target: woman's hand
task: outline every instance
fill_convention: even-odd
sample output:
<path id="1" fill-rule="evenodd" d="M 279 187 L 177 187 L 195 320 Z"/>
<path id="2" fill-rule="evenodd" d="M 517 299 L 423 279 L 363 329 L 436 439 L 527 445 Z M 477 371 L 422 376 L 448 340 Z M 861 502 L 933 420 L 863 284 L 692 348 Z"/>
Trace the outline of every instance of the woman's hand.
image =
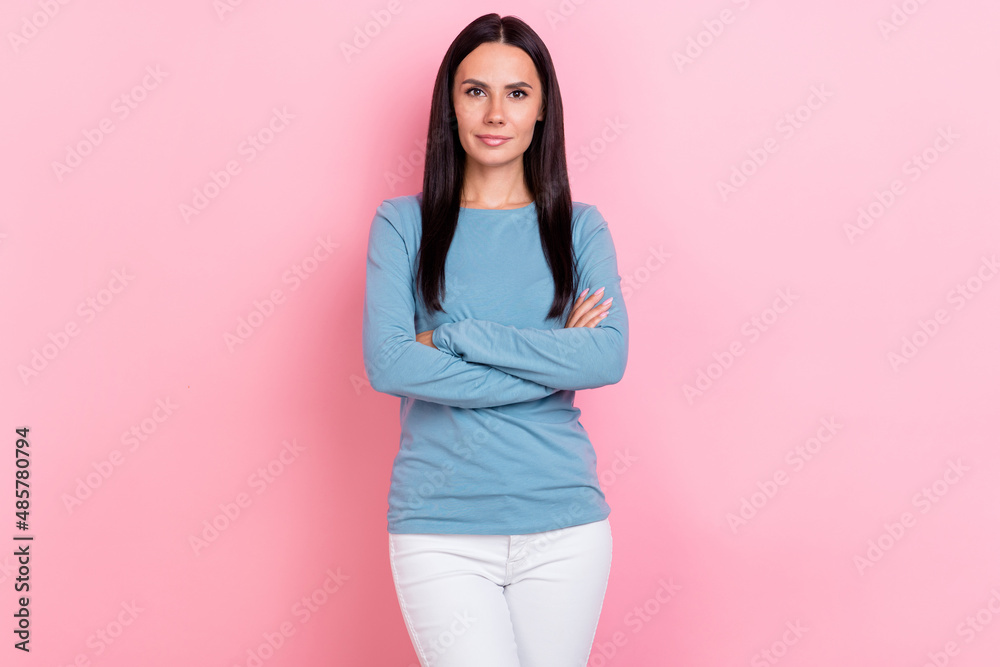
<path id="1" fill-rule="evenodd" d="M 598 304 L 598 300 L 603 296 L 604 286 L 589 297 L 585 298 L 586 293 L 589 289 L 583 291 L 576 301 L 566 323 L 565 328 L 580 327 L 595 327 L 599 321 L 605 317 L 611 306 L 611 298 L 602 303 Z"/>
<path id="2" fill-rule="evenodd" d="M 434 349 L 439 349 L 432 343 L 432 337 L 433 329 L 427 331 L 416 334 L 416 341 L 420 343 L 424 344 Z"/>
<path id="3" fill-rule="evenodd" d="M 604 317 L 611 307 L 612 299 L 609 299 L 602 303 L 598 304 L 598 300 L 603 296 L 604 289 L 603 287 L 589 297 L 584 298 L 589 288 L 578 297 L 568 318 L 565 328 L 578 327 L 588 327 L 593 328 Z M 433 329 L 416 334 L 415 338 L 417 342 L 428 346 L 434 349 L 438 349 L 432 342 Z"/>

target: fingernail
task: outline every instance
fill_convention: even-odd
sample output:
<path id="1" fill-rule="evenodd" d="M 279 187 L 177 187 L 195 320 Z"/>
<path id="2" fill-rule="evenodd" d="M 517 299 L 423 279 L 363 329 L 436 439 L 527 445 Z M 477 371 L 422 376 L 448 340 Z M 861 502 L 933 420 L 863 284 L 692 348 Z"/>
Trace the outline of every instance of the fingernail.
<path id="1" fill-rule="evenodd" d="M 596 290 L 595 294 L 597 294 L 602 293 L 605 289 L 606 288 L 602 286 L 600 289 Z"/>
<path id="2" fill-rule="evenodd" d="M 613 297 L 609 297 L 608 299 L 604 301 L 601 305 L 605 305 L 609 304 L 613 301 Z"/>
<path id="3" fill-rule="evenodd" d="M 590 288 L 588 287 L 581 292 L 578 298 L 583 296 L 588 292 Z"/>

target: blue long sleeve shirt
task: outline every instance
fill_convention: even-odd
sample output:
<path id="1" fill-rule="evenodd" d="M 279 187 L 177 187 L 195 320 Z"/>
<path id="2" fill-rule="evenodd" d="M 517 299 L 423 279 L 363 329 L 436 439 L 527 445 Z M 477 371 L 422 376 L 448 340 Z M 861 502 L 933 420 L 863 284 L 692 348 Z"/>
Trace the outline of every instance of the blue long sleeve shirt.
<path id="1" fill-rule="evenodd" d="M 400 446 L 393 463 L 389 494 L 388 533 L 519 534 L 547 531 L 602 520 L 611 513 L 597 476 L 595 451 L 574 404 L 575 391 L 619 382 L 625 371 L 628 347 L 628 321 L 610 228 L 595 206 L 573 202 L 572 241 L 579 260 L 580 289 L 606 289 L 599 303 L 614 296 L 608 315 L 594 327 L 565 327 L 566 316 L 545 320 L 554 295 L 554 282 L 543 254 L 535 205 L 505 210 L 462 208 L 445 264 L 445 291 L 440 300 L 446 312 L 428 313 L 418 295 L 415 281 L 422 226 L 419 193 L 384 200 L 377 208 L 369 232 L 362 338 L 365 369 L 373 389 L 400 398 Z M 430 330 L 435 349 L 414 340 L 417 333 Z"/>

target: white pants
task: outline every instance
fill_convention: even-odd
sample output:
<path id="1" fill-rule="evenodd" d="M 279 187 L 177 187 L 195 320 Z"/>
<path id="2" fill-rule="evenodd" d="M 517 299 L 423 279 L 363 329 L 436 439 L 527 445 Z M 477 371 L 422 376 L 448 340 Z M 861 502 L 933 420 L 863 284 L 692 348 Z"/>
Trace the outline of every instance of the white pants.
<path id="1" fill-rule="evenodd" d="M 599 521 L 546 532 L 516 535 L 389 534 L 390 560 L 400 609 L 422 667 L 584 667 L 589 656 L 603 602 L 611 565 L 612 539 L 608 518 Z"/>

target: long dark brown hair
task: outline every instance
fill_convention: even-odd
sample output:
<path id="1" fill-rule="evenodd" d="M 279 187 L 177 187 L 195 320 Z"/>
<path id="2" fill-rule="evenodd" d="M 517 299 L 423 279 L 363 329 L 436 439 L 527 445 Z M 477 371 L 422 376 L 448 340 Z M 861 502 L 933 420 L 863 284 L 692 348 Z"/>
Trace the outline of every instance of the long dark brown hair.
<path id="1" fill-rule="evenodd" d="M 521 48 L 532 60 L 541 81 L 544 119 L 536 122 L 531 143 L 523 155 L 525 182 L 535 201 L 541 245 L 555 284 L 554 299 L 546 319 L 561 316 L 574 296 L 579 276 L 572 241 L 572 201 L 567 169 L 561 95 L 549 52 L 537 34 L 519 18 L 491 13 L 477 18 L 459 33 L 446 52 L 435 79 L 430 112 L 421 203 L 422 235 L 416 281 L 428 312 L 443 311 L 438 293 L 445 288 L 445 262 L 457 225 L 466 156 L 457 134 L 457 123 L 452 100 L 452 90 L 457 67 L 465 57 L 482 43 L 498 42 Z"/>

